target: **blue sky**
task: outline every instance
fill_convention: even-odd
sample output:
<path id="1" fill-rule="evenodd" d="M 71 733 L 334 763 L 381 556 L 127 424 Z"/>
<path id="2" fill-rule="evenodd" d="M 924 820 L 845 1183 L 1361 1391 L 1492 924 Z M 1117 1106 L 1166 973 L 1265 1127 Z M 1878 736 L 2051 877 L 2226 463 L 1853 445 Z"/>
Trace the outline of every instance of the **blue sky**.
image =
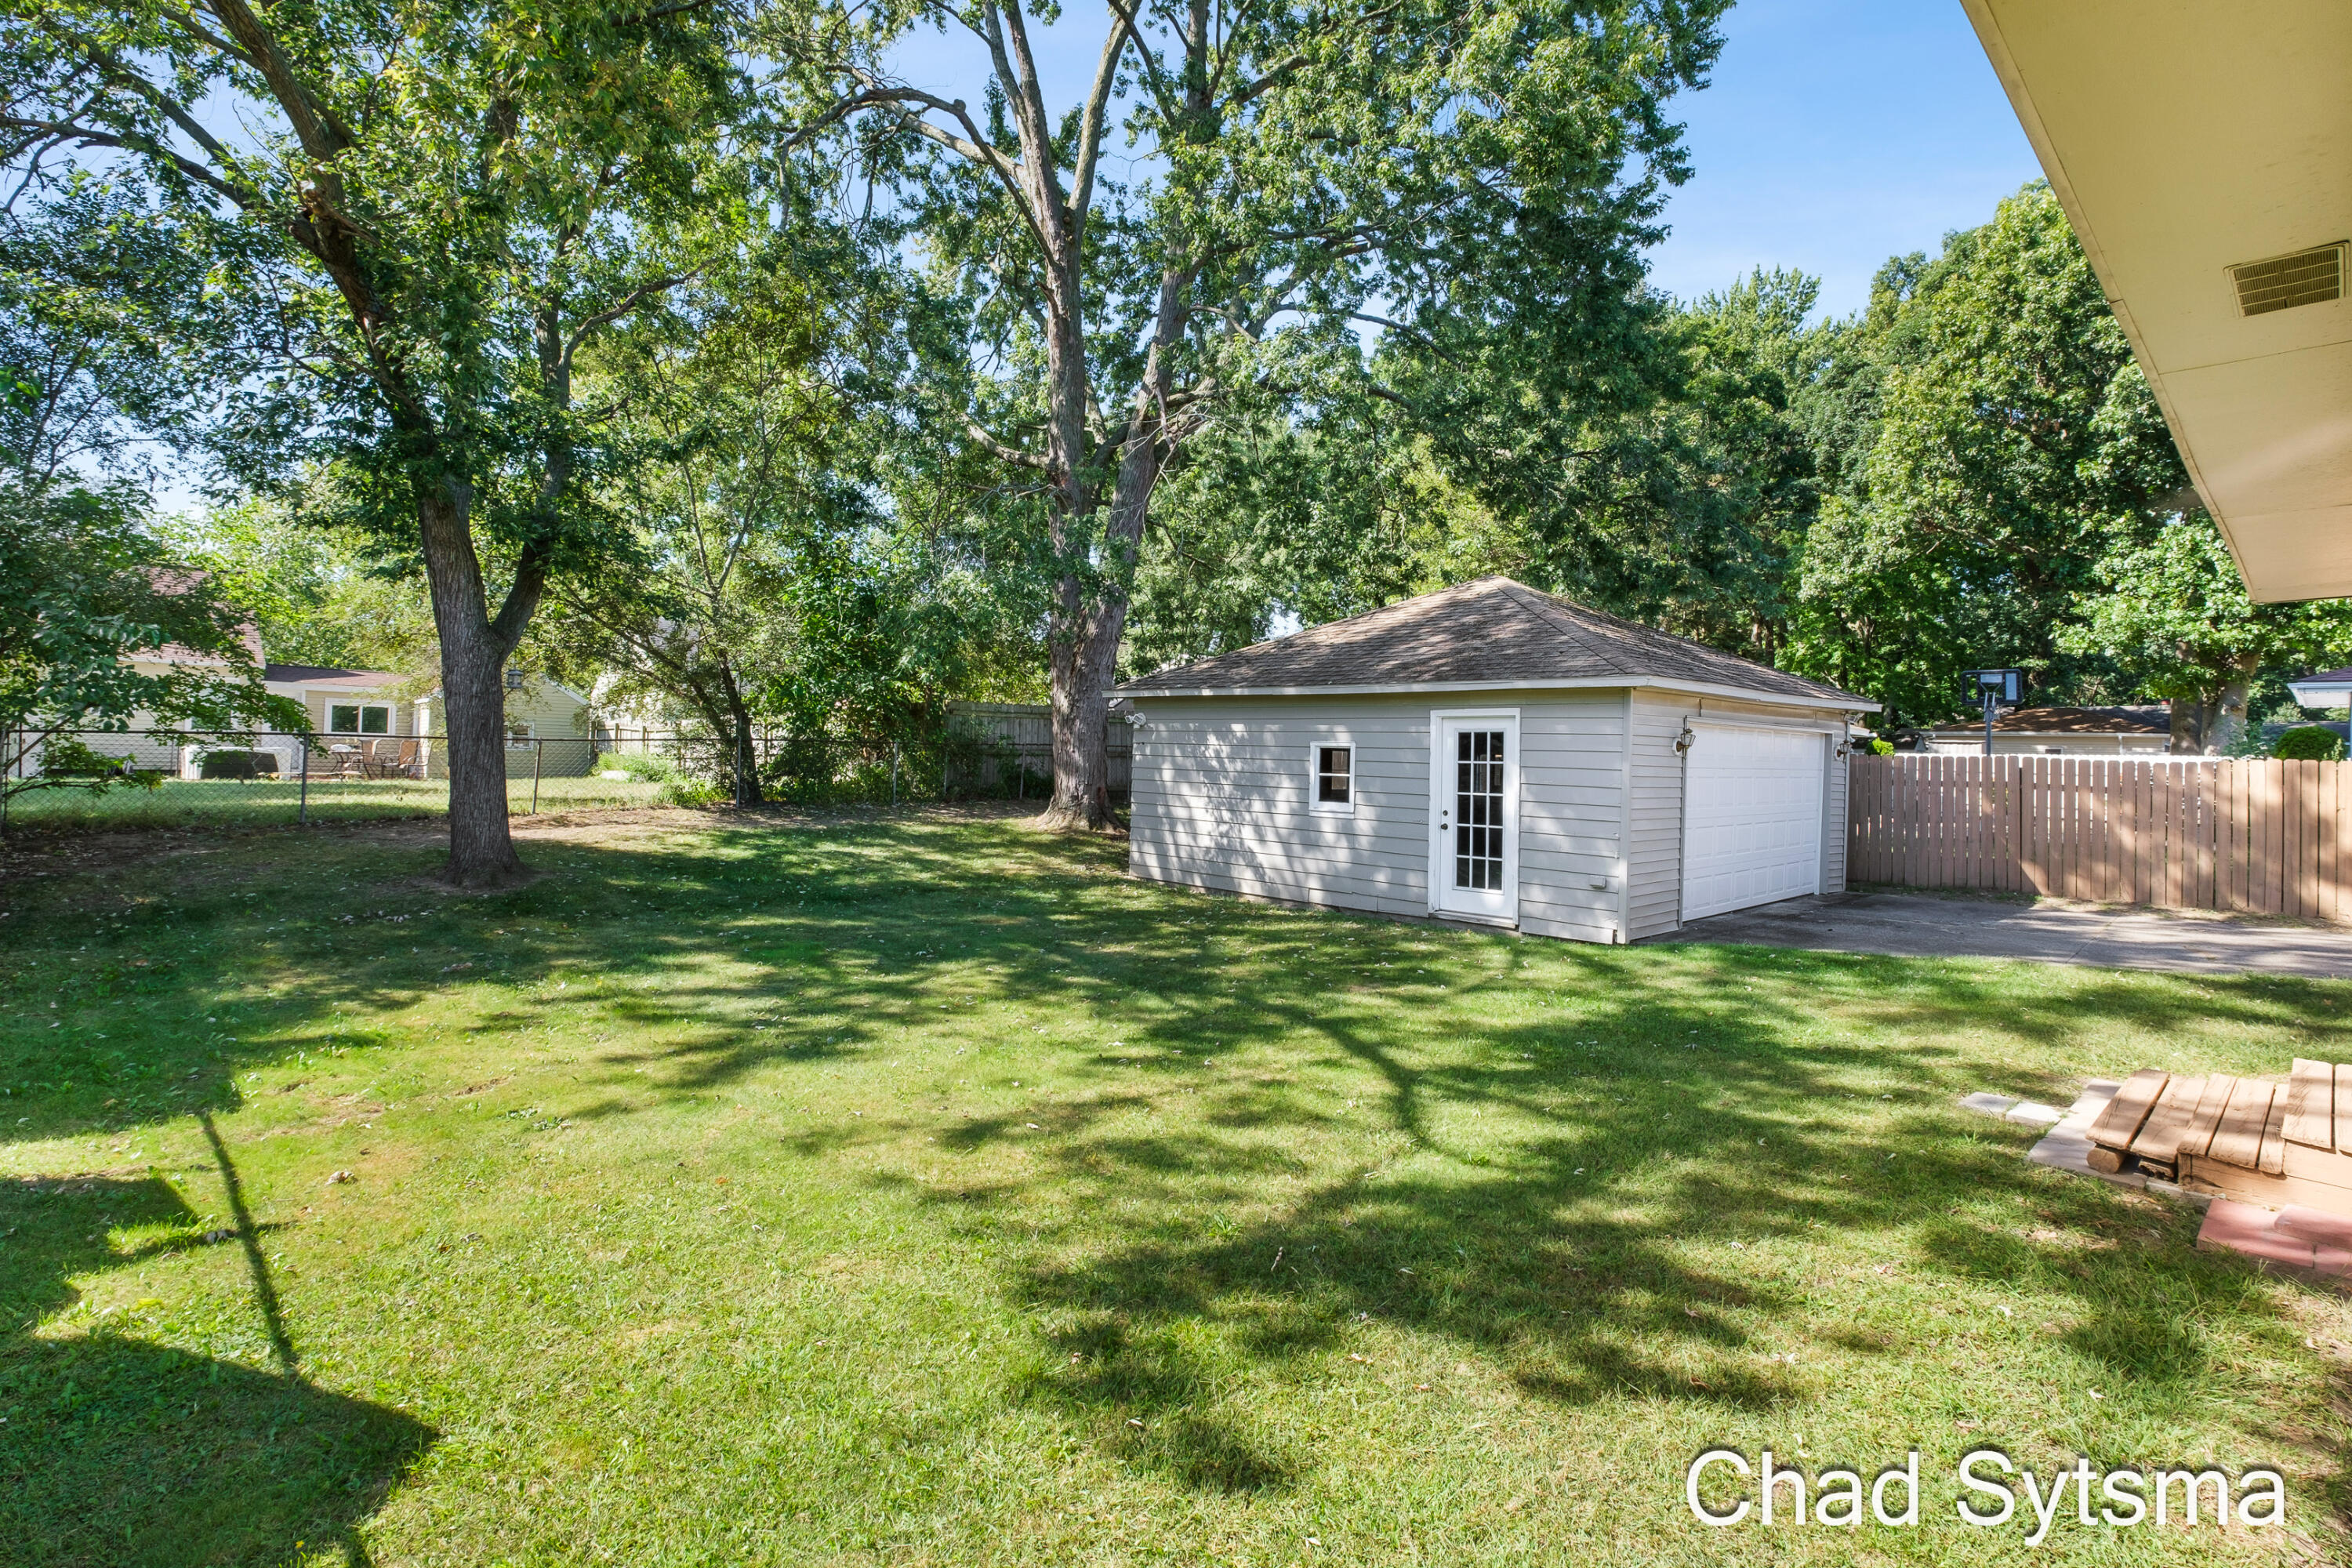
<path id="1" fill-rule="evenodd" d="M 1871 275 L 1889 255 L 1937 248 L 1945 232 L 1987 221 L 1998 201 L 2041 171 L 1958 0 L 1744 0 L 1727 17 L 1725 48 L 1706 90 L 1678 100 L 1696 172 L 1667 206 L 1672 234 L 1651 256 L 1654 283 L 1685 297 L 1721 288 L 1758 265 L 1794 267 L 1823 279 L 1822 309 L 1843 314 L 1866 303 Z"/>
<path id="2" fill-rule="evenodd" d="M 1997 201 L 2041 172 L 1958 0 L 1742 0 L 1726 18 L 1727 45 L 1707 89 L 1677 100 L 1696 163 L 1695 177 L 1673 195 L 1666 217 L 1674 232 L 1651 258 L 1656 284 L 1687 298 L 1726 286 L 1757 265 L 1795 267 L 1823 279 L 1822 310 L 1843 314 L 1865 304 L 1871 276 L 1889 255 L 1937 248 L 1945 232 L 1987 221 Z M 1060 22 L 1034 37 L 1053 110 L 1076 103 L 1090 79 L 1105 31 L 1102 7 L 1073 0 Z M 968 37 L 920 34 L 902 43 L 893 63 L 915 85 L 979 101 Z"/>

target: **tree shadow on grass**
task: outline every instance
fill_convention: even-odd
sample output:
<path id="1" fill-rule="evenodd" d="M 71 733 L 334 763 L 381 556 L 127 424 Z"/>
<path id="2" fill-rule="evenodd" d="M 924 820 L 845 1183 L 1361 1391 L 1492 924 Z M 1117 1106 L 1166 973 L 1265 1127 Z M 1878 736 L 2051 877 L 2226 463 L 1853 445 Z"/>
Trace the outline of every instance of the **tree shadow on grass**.
<path id="1" fill-rule="evenodd" d="M 198 1235 L 196 1216 L 167 1183 L 150 1177 L 97 1176 L 0 1182 L 0 1534 L 8 1562 L 58 1568 L 123 1568 L 134 1564 L 277 1564 L 310 1549 L 338 1548 L 348 1564 L 368 1561 L 357 1530 L 436 1436 L 428 1426 L 400 1412 L 318 1388 L 302 1377 L 226 1152 L 236 1231 Z M 168 1251 L 206 1246 L 240 1246 L 255 1268 L 256 1303 L 274 1366 L 265 1369 L 141 1340 L 110 1322 L 73 1335 L 44 1335 L 40 1324 L 79 1299 L 71 1279 Z M 137 1238 L 119 1251 L 110 1236 Z"/>
<path id="2" fill-rule="evenodd" d="M 2149 1215 L 2110 1189 L 2026 1168 L 2014 1134 L 1969 1121 L 1951 1101 L 1975 1088 L 2069 1096 L 2068 1076 L 2136 1067 L 2068 1053 L 2089 1018 L 2160 1042 L 2191 1026 L 2294 1027 L 2309 1055 L 2352 1057 L 2352 1032 L 2313 983 L 2252 979 L 2195 984 L 1976 961 L 1934 963 L 1770 949 L 1592 950 L 1205 897 L 1125 881 L 1109 852 L 997 828 L 915 822 L 714 829 L 684 842 L 533 849 L 554 874 L 531 888 L 399 929 L 429 952 L 361 973 L 323 945 L 304 960 L 314 984 L 283 1007 L 272 1055 L 339 1037 L 338 1005 L 397 1019 L 463 961 L 513 984 L 478 1024 L 523 1033 L 562 1019 L 556 974 L 597 977 L 612 1026 L 647 1034 L 582 1074 L 580 1114 L 620 1117 L 866 1050 L 972 992 L 1055 1027 L 1053 1103 L 959 1117 L 910 1105 L 793 1135 L 800 1154 L 844 1156 L 929 1134 L 959 1156 L 1019 1139 L 1034 1163 L 924 1188 L 950 1232 L 1051 1231 L 1042 1247 L 992 1247 L 1051 1363 L 1022 1392 L 1072 1414 L 1123 1458 L 1203 1489 L 1279 1489 L 1312 1465 L 1295 1437 L 1255 1427 L 1218 1391 L 1259 1370 L 1319 1376 L 1357 1321 L 1400 1324 L 1486 1357 L 1531 1399 L 1567 1409 L 1633 1396 L 1726 1412 L 1768 1412 L 1820 1396 L 1814 1373 L 1770 1356 L 1755 1324 L 1807 1320 L 1817 1287 L 1756 1266 L 1760 1249 L 1825 1228 L 1867 1238 L 1886 1270 L 2033 1293 L 2076 1319 L 2063 1341 L 2093 1363 L 2152 1387 L 2190 1385 L 2210 1364 L 2203 1311 L 2284 1332 L 2275 1303 L 2236 1265 L 2189 1252 L 2187 1219 Z M 1927 1355 L 1930 1342 L 1813 1316 L 1811 1333 L 1853 1355 Z M 2022 1082 L 1983 1083 L 1990 1043 L 2047 1053 Z M 1138 1125 L 1139 1110 L 1164 1093 L 1187 1095 L 1170 1131 Z M 1483 1143 L 1460 1131 L 1479 1115 L 1519 1130 Z M 1340 1080 L 1374 1085 L 1355 1109 L 1337 1101 Z M 2155 1245 L 2099 1245 L 2149 1227 Z M 1861 1131 L 1855 1100 L 1885 1112 Z M 93 1116 L 82 1099 L 51 1120 Z"/>
<path id="3" fill-rule="evenodd" d="M 2195 1217 L 2153 1209 L 2097 1183 L 2063 1183 L 2023 1163 L 2013 1134 L 1991 1136 L 1951 1106 L 1982 1068 L 1964 1050 L 1928 1045 L 1899 1053 L 1792 1036 L 1787 990 L 1749 994 L 1759 973 L 1841 1000 L 1880 1026 L 1951 1018 L 2026 1037 L 2126 1013 L 2158 1034 L 2184 1011 L 2133 980 L 2080 984 L 2063 999 L 2018 994 L 1996 975 L 1895 973 L 1879 962 L 1806 954 L 1787 967 L 1703 959 L 1658 984 L 1622 954 L 1563 952 L 1557 965 L 1586 972 L 1572 1023 L 1495 1017 L 1461 1033 L 1400 1031 L 1399 1014 L 1435 1013 L 1443 998 L 1345 997 L 1290 982 L 1164 995 L 1160 1020 L 1121 1029 L 1129 1047 L 1223 1035 L 1236 1052 L 1259 1038 L 1319 1041 L 1327 1065 L 1367 1068 L 1387 1090 L 1381 1117 L 1412 1156 L 1401 1168 L 1306 1179 L 1286 1151 L 1338 1122 L 1328 1095 L 1289 1075 L 1211 1079 L 1187 1139 L 1142 1138 L 1064 1109 L 1031 1186 L 1056 1188 L 1070 1216 L 1117 1205 L 1125 1235 L 1037 1250 L 1011 1283 L 1055 1352 L 1026 1391 L 1087 1421 L 1112 1450 L 1202 1487 L 1279 1487 L 1307 1460 L 1230 1422 L 1219 1381 L 1331 1359 L 1355 1322 L 1394 1323 L 1481 1353 L 1532 1400 L 1568 1407 L 1631 1397 L 1758 1413 L 1813 1400 L 1819 1379 L 1755 1340 L 1763 1322 L 1854 1354 L 1942 1358 L 1936 1336 L 1822 1319 L 1810 1284 L 1760 1266 L 1766 1247 L 1822 1232 L 1879 1238 L 1882 1273 L 2011 1289 L 2074 1321 L 2062 1342 L 2113 1376 L 2157 1388 L 2192 1381 L 2210 1362 L 2200 1313 L 2222 1313 L 2259 1333 L 2287 1331 L 2277 1304 L 2242 1268 L 2189 1250 Z M 1220 1194 L 1243 1204 L 1268 1175 L 1293 1177 L 1286 1197 L 1237 1224 L 1219 1213 Z M 2223 994 L 2191 1005 L 2216 1014 L 2274 1019 L 2273 995 Z M 1492 1115 L 1534 1130 L 1484 1146 L 1459 1135 L 1465 1118 Z M 993 1119 L 944 1127 L 942 1143 L 995 1136 Z M 1863 1099 L 1894 1111 L 1864 1132 L 1852 1108 Z M 1367 934 L 1375 950 L 1410 951 L 1406 937 Z M 2017 1203 L 2026 1233 L 1988 1205 Z M 947 1191 L 933 1200 L 968 1209 L 973 1195 Z M 999 1184 L 982 1204 L 1023 1198 Z"/>

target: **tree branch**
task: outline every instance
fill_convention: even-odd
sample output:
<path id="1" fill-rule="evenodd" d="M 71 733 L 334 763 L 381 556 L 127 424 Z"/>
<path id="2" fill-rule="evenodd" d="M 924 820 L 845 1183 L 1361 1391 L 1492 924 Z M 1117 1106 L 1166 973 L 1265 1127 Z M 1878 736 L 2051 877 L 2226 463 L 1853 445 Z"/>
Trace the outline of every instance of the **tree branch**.
<path id="1" fill-rule="evenodd" d="M 1081 115 L 1080 132 L 1073 171 L 1072 215 L 1076 232 L 1082 241 L 1089 210 L 1101 137 L 1118 59 L 1133 29 L 1123 18 L 1113 26 L 1105 41 L 1097 68 Z"/>
<path id="2" fill-rule="evenodd" d="M 964 420 L 966 429 L 971 437 L 1001 460 L 1041 471 L 1050 471 L 1050 462 L 1046 458 L 1013 447 L 999 440 L 967 415 Z"/>
<path id="3" fill-rule="evenodd" d="M 58 141 L 90 147 L 106 147 L 166 160 L 185 175 L 212 189 L 247 211 L 267 211 L 267 206 L 257 195 L 229 184 L 202 164 L 147 137 L 135 134 L 116 134 L 77 124 L 37 121 L 0 114 L 0 127 L 40 132 Z"/>
<path id="4" fill-rule="evenodd" d="M 680 274 L 656 279 L 635 288 L 610 308 L 584 318 L 565 342 L 561 355 L 562 367 L 569 368 L 579 347 L 591 333 L 625 315 L 650 298 L 690 280 L 706 269 L 707 263 Z"/>
<path id="5" fill-rule="evenodd" d="M 553 553 L 552 541 L 542 534 L 530 540 L 524 547 L 518 561 L 514 580 L 497 616 L 488 628 L 502 661 L 513 652 L 545 592 Z"/>
<path id="6" fill-rule="evenodd" d="M 257 71 L 261 68 L 259 61 L 235 44 L 206 28 L 185 8 L 173 5 L 160 6 L 160 14 L 207 47 Z"/>

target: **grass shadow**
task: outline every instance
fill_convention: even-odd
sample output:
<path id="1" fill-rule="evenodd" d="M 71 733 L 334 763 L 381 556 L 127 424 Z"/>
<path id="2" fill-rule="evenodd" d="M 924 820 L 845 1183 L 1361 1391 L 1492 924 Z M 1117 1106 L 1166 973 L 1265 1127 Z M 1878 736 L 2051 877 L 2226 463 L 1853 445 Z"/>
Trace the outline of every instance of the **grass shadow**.
<path id="1" fill-rule="evenodd" d="M 162 1232 L 181 1247 L 255 1243 L 249 1222 L 235 1238 L 197 1237 L 194 1215 L 168 1184 L 153 1178 L 96 1178 L 0 1182 L 0 1536 L 10 1562 L 59 1568 L 158 1563 L 279 1563 L 310 1548 L 338 1547 L 348 1563 L 367 1561 L 357 1530 L 436 1437 L 432 1429 L 404 1413 L 320 1388 L 284 1366 L 268 1370 L 149 1342 L 110 1321 L 70 1334 L 40 1332 L 44 1321 L 75 1302 L 74 1278 L 122 1261 L 108 1237 L 116 1231 Z"/>

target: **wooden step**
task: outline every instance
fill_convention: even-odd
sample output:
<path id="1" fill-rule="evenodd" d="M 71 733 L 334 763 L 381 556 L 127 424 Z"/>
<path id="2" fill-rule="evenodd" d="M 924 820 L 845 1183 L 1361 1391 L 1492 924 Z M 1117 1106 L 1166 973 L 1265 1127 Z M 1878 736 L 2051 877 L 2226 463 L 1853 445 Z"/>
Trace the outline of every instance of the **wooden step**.
<path id="1" fill-rule="evenodd" d="M 2304 1058 L 2294 1058 L 2287 1091 L 2284 1137 L 2289 1142 L 2327 1151 L 2336 1148 L 2334 1130 L 2334 1091 L 2335 1068 L 2331 1063 Z"/>
<path id="2" fill-rule="evenodd" d="M 2215 1074 L 2207 1076 L 2199 1104 L 2189 1128 L 2175 1150 L 2178 1156 L 2202 1155 L 2208 1152 L 2211 1140 L 2238 1080 L 2231 1074 Z"/>
<path id="3" fill-rule="evenodd" d="M 2178 1158 L 2181 1146 L 2189 1141 L 2207 1083 L 2206 1078 L 2174 1076 L 2168 1079 L 2156 1105 L 2127 1149 L 2142 1161 L 2169 1164 Z M 2210 1126 L 2205 1135 L 2210 1143 Z"/>
<path id="4" fill-rule="evenodd" d="M 2261 1079 L 2241 1079 L 2236 1083 L 2210 1144 L 2207 1157 L 2213 1163 L 2258 1171 L 2262 1163 L 2262 1145 L 2278 1086 Z"/>
<path id="5" fill-rule="evenodd" d="M 2171 1075 L 2153 1068 L 2137 1070 L 2117 1090 L 2087 1131 L 2090 1142 L 2121 1152 L 2129 1151 L 2137 1135 L 2158 1102 Z"/>

